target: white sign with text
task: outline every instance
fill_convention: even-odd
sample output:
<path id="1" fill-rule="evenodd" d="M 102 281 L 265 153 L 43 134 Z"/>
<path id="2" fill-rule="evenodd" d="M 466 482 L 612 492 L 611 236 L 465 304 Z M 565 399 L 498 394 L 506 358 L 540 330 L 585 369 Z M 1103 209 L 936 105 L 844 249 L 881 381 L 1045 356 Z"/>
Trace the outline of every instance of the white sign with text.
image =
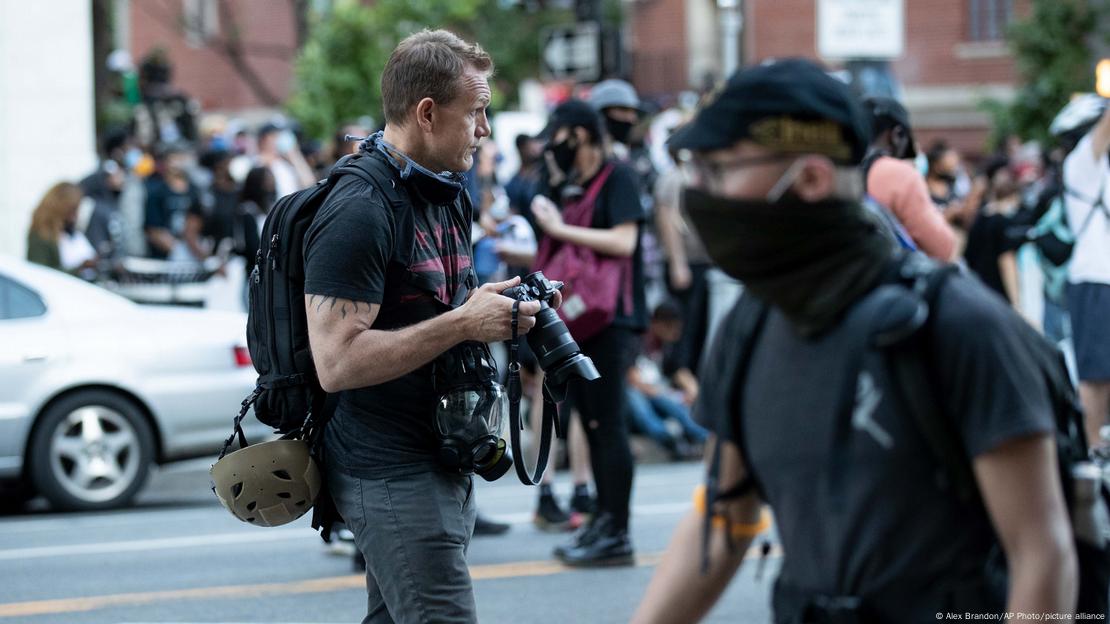
<path id="1" fill-rule="evenodd" d="M 817 51 L 823 57 L 833 59 L 891 59 L 903 55 L 905 40 L 904 0 L 817 0 Z"/>

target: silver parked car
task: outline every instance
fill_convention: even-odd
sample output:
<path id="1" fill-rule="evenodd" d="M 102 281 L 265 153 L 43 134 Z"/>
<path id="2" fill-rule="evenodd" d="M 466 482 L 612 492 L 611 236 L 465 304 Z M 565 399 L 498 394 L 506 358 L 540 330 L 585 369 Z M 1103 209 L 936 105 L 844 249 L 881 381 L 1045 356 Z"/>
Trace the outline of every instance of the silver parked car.
<path id="1" fill-rule="evenodd" d="M 63 273 L 10 258 L 0 257 L 0 481 L 8 484 L 7 501 L 40 493 L 57 509 L 102 509 L 126 505 L 140 489 L 153 465 L 217 453 L 242 400 L 253 389 L 256 376 L 245 343 L 245 315 L 188 308 L 142 306 Z M 251 417 L 248 434 L 261 437 L 270 431 Z"/>

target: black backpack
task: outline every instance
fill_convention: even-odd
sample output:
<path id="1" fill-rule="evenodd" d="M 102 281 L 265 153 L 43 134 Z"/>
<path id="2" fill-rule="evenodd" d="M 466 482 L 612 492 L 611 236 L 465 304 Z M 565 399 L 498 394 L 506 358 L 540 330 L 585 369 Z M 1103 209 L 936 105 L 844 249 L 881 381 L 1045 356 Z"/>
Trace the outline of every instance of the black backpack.
<path id="1" fill-rule="evenodd" d="M 257 419 L 284 435 L 312 440 L 326 420 L 325 406 L 329 397 L 319 385 L 310 349 L 304 299 L 304 237 L 316 214 L 340 178 L 352 174 L 380 191 L 394 210 L 403 210 L 408 217 L 395 220 L 399 228 L 411 227 L 411 204 L 406 193 L 401 191 L 392 166 L 371 154 L 360 153 L 340 159 L 326 178 L 312 186 L 279 199 L 269 213 L 264 224 L 256 265 L 249 278 L 249 312 L 247 328 L 247 341 L 253 364 L 259 375 L 255 391 L 242 403 L 243 410 L 236 421 L 236 429 L 241 433 L 241 420 L 250 404 L 254 404 Z M 397 236 L 394 240 L 412 240 L 411 236 Z"/>
<path id="2" fill-rule="evenodd" d="M 864 353 L 869 349 L 880 352 L 897 384 L 903 409 L 913 419 L 932 452 L 938 467 L 937 480 L 962 501 L 975 501 L 980 497 L 970 461 L 965 454 L 960 436 L 944 416 L 923 358 L 924 343 L 930 339 L 929 313 L 946 279 L 958 270 L 954 265 L 941 265 L 918 254 L 907 254 L 892 267 L 891 279 L 862 302 L 871 309 L 852 321 L 862 336 L 857 351 L 845 354 L 848 366 L 862 367 Z M 1090 468 L 1082 413 L 1061 352 L 1026 323 L 1021 324 L 1029 333 L 1023 337 L 1045 378 L 1056 421 L 1056 438 L 1060 477 L 1076 539 L 1075 546 L 1079 562 L 1080 591 L 1077 612 L 1107 614 L 1110 589 L 1110 551 L 1104 537 L 1093 542 L 1079 536 L 1091 534 L 1090 516 L 1079 512 L 1075 473 Z M 728 319 L 740 338 L 721 378 L 734 380 L 726 389 L 703 388 L 703 393 L 721 392 L 713 403 L 735 405 L 742 388 L 755 343 L 767 317 L 769 306 L 745 293 Z M 718 447 L 714 450 L 707 478 L 707 500 L 728 501 L 754 491 L 763 493 L 752 469 L 740 484 L 722 493 L 718 487 L 721 439 L 736 439 L 746 456 L 739 423 L 724 419 L 718 432 Z M 1094 502 L 1103 520 L 1095 529 L 1105 531 L 1110 494 L 1103 479 L 1099 478 Z M 850 418 L 855 395 L 854 386 L 841 391 L 842 403 L 837 412 Z M 995 578 L 1005 578 L 1005 560 L 997 549 L 987 568 Z M 708 521 L 703 529 L 703 570 L 708 564 Z M 906 290 L 879 292 L 892 286 L 908 289 L 917 295 L 916 299 L 904 296 Z M 858 375 L 850 374 L 846 378 L 854 383 Z M 847 457 L 834 464 L 846 465 Z"/>
<path id="3" fill-rule="evenodd" d="M 1060 192 L 1050 206 L 1033 227 L 1028 229 L 1025 238 L 1035 244 L 1043 257 L 1056 267 L 1064 266 L 1071 258 L 1075 246 L 1086 231 L 1096 213 L 1101 212 L 1110 217 L 1108 210 L 1103 200 L 1103 191 L 1102 187 L 1093 201 L 1072 190 L 1062 186 Z M 1092 205 L 1091 209 L 1077 230 L 1071 228 L 1068 222 L 1065 198 L 1068 194 Z"/>

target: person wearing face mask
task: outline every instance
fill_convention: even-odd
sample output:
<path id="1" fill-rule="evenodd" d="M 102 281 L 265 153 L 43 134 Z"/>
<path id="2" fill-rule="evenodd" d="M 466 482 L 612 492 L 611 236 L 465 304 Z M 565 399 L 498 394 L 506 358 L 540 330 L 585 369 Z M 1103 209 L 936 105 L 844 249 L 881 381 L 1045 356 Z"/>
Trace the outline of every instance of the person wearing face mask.
<path id="1" fill-rule="evenodd" d="M 581 566 L 633 564 L 633 550 L 628 531 L 633 462 L 624 412 L 626 400 L 626 374 L 639 350 L 639 336 L 647 327 L 643 261 L 639 235 L 645 216 L 639 199 L 637 175 L 630 167 L 606 156 L 601 118 L 588 103 L 573 99 L 555 108 L 542 135 L 549 141 L 544 153 L 548 177 L 548 189 L 532 201 L 532 213 L 546 241 L 541 241 L 536 269 L 547 269 L 540 265 L 546 249 L 569 245 L 586 248 L 600 255 L 626 260 L 624 292 L 617 294 L 617 310 L 610 324 L 588 339 L 577 338 L 583 353 L 592 359 L 601 375 L 600 380 L 570 388 L 567 401 L 579 412 L 588 440 L 590 461 L 597 488 L 597 514 L 565 545 L 554 550 L 557 558 L 569 565 Z M 571 223 L 564 220 L 564 215 L 576 215 L 583 222 Z"/>
<path id="2" fill-rule="evenodd" d="M 1044 377 L 1030 359 L 1036 333 L 974 279 L 947 271 L 916 347 L 932 368 L 939 403 L 966 453 L 980 499 L 968 504 L 938 477 L 936 460 L 881 359 L 865 351 L 872 318 L 904 308 L 915 319 L 921 297 L 895 280 L 910 267 L 934 264 L 919 253 L 899 250 L 880 234 L 873 216 L 863 208 L 859 165 L 867 149 L 870 125 L 849 89 L 811 61 L 791 59 L 740 71 L 670 143 L 689 154 L 686 206 L 711 256 L 724 271 L 745 284 L 745 295 L 719 328 L 695 412 L 713 432 L 707 459 L 713 476 L 679 525 L 632 622 L 695 622 L 709 611 L 743 561 L 751 541 L 772 523 L 763 503 L 770 505 L 784 555 L 772 596 L 774 622 L 932 622 L 942 614 L 1072 613 L 1076 604 L 1076 557 L 1056 463 L 1053 414 Z M 987 557 L 1000 550 L 1008 565 L 1008 582 L 986 572 Z"/>
<path id="3" fill-rule="evenodd" d="M 942 261 L 953 260 L 957 253 L 956 236 L 930 198 L 925 180 L 912 163 L 917 154 L 908 112 L 898 101 L 887 97 L 872 97 L 863 102 L 871 116 L 873 140 L 863 164 L 865 189 L 868 195 L 891 212 L 912 240 L 915 246 L 929 256 Z"/>
<path id="4" fill-rule="evenodd" d="M 657 182 L 658 174 L 648 151 L 643 144 L 643 137 L 636 134 L 636 128 L 642 118 L 644 107 L 634 87 L 628 82 L 618 79 L 609 79 L 599 83 L 592 88 L 589 95 L 589 104 L 601 114 L 612 153 L 616 159 L 629 165 L 636 173 L 639 178 L 641 201 L 647 214 L 651 214 L 654 201 L 653 193 Z"/>
<path id="5" fill-rule="evenodd" d="M 314 172 L 301 153 L 295 134 L 289 129 L 270 122 L 259 129 L 257 137 L 258 150 L 256 164 L 270 168 L 275 178 L 277 196 L 281 197 L 312 185 L 316 180 Z"/>

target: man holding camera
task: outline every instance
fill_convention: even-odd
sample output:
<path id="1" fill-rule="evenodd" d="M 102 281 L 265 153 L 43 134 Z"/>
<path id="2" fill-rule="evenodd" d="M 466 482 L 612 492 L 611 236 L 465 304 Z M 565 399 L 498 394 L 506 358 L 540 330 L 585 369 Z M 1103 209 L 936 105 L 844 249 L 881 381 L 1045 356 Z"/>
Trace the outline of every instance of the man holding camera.
<path id="1" fill-rule="evenodd" d="M 494 65 L 484 50 L 445 31 L 422 31 L 401 41 L 381 75 L 385 129 L 362 143 L 360 155 L 388 165 L 374 185 L 351 174 L 340 179 L 305 235 L 306 308 L 312 354 L 323 390 L 338 394 L 338 406 L 324 433 L 324 459 L 328 488 L 367 563 L 368 613 L 364 622 L 474 622 L 477 616 L 465 555 L 475 521 L 472 469 L 444 469 L 441 413 L 447 400 L 436 401 L 446 387 L 467 389 L 481 398 L 490 360 L 484 343 L 510 338 L 513 300 L 499 293 L 519 283 L 519 278 L 477 288 L 471 267 L 470 227 L 473 209 L 458 174 L 471 168 L 476 150 L 491 131 L 485 114 L 491 95 L 488 80 Z M 522 334 L 532 327 L 541 303 L 533 301 L 519 304 L 519 329 Z M 406 202 L 392 202 L 381 189 L 399 189 Z M 450 377 L 461 371 L 471 375 L 459 381 Z M 466 426 L 486 421 L 480 413 Z"/>
<path id="2" fill-rule="evenodd" d="M 849 89 L 810 61 L 789 60 L 745 70 L 733 76 L 720 94 L 671 140 L 673 148 L 689 150 L 686 207 L 716 264 L 746 286 L 744 297 L 719 328 L 696 409 L 720 440 L 706 490 L 680 524 L 633 621 L 638 623 L 693 622 L 706 614 L 736 572 L 752 539 L 771 524 L 761 503 L 770 503 L 785 555 L 772 598 L 775 622 L 930 622 L 950 614 L 1073 613 L 1077 593 L 1077 560 L 1057 466 L 1054 417 L 1048 388 L 1030 350 L 1032 330 L 1000 300 L 965 275 L 949 275 L 931 299 L 891 278 L 930 266 L 927 259 L 895 250 L 863 207 L 859 164 L 867 148 L 868 124 Z M 933 384 L 937 415 L 952 431 L 979 498 L 962 498 L 943 476 L 913 409 L 896 372 L 870 344 L 916 330 L 913 354 Z M 986 562 L 997 551 L 1009 568 L 1000 578 L 992 573 Z M 764 304 L 762 318 L 745 313 L 753 309 L 751 297 Z M 873 333 L 879 322 L 887 334 Z"/>

